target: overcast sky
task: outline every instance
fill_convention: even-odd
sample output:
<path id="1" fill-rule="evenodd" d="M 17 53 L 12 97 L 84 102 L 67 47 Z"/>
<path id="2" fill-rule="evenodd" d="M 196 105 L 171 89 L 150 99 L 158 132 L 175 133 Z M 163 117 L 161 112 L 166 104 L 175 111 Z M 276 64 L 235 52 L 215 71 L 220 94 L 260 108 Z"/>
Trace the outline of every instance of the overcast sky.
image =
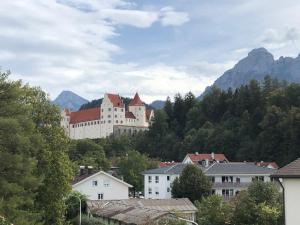
<path id="1" fill-rule="evenodd" d="M 251 49 L 264 46 L 277 58 L 282 55 L 296 57 L 300 52 L 300 0 L 151 0 L 10 0 L 0 0 L 0 65 L 3 70 L 11 70 L 13 79 L 21 79 L 35 86 L 39 86 L 54 98 L 63 90 L 71 90 L 89 100 L 102 97 L 105 92 L 118 93 L 124 96 L 132 96 L 137 90 L 146 102 L 171 96 L 178 92 L 183 94 L 191 90 L 197 96 L 227 69 L 231 68 L 239 59 L 246 56 Z"/>

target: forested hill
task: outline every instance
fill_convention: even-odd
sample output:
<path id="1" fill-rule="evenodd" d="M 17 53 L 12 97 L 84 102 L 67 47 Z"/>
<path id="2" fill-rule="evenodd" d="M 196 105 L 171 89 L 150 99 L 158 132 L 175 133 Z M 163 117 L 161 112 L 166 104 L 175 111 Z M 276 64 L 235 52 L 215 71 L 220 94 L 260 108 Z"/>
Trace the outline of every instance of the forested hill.
<path id="1" fill-rule="evenodd" d="M 98 107 L 100 107 L 102 102 L 103 98 L 99 98 L 101 99 L 96 99 L 84 104 L 80 107 L 80 110 L 85 109 L 93 108 Z M 122 99 L 124 103 L 126 108 L 127 108 L 129 103 L 132 99 L 130 98 L 125 97 L 121 97 L 121 99 Z M 146 107 L 146 108 L 153 109 L 154 109 L 153 107 L 145 103 Z"/>
<path id="2" fill-rule="evenodd" d="M 154 120 L 152 125 L 148 131 L 133 138 L 131 147 L 152 157 L 156 157 L 162 160 L 177 160 L 181 161 L 187 152 L 197 152 L 201 153 L 208 152 L 225 153 L 228 158 L 233 161 L 240 161 L 244 160 L 253 161 L 275 161 L 281 165 L 300 157 L 300 84 L 289 84 L 266 77 L 262 86 L 256 81 L 252 81 L 248 84 L 242 86 L 234 91 L 231 90 L 225 91 L 215 88 L 200 101 L 197 101 L 193 94 L 189 93 L 184 96 L 176 95 L 172 104 L 169 98 L 166 102 L 164 109 L 156 111 Z"/>

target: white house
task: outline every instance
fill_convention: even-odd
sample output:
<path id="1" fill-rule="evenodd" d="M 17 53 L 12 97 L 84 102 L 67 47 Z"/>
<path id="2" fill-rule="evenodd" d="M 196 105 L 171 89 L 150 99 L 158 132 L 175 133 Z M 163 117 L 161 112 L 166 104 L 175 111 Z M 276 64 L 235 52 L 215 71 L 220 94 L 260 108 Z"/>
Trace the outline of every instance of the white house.
<path id="1" fill-rule="evenodd" d="M 145 105 L 141 100 L 137 92 L 133 99 L 129 103 L 127 110 L 120 96 L 116 94 L 111 94 L 105 93 L 101 106 L 102 107 L 93 108 L 84 110 L 80 110 L 76 112 L 71 112 L 67 109 L 63 110 L 61 115 L 62 115 L 61 125 L 65 130 L 66 134 L 72 139 L 83 139 L 88 138 L 92 139 L 108 137 L 113 134 L 117 135 L 128 134 L 133 134 L 139 131 L 142 131 L 147 129 L 152 118 L 153 118 L 154 114 L 153 110 L 147 109 Z"/>
<path id="2" fill-rule="evenodd" d="M 285 166 L 277 171 L 272 177 L 276 178 L 281 184 L 283 188 L 284 192 L 284 196 L 285 216 L 285 225 L 299 225 L 300 223 L 299 209 L 300 197 L 300 158 L 298 158 L 298 159 Z"/>
<path id="3" fill-rule="evenodd" d="M 144 195 L 146 199 L 170 199 L 171 197 L 171 185 L 175 178 L 179 176 L 187 164 L 185 164 L 179 163 L 174 165 L 148 170 L 143 172 L 144 178 Z"/>
<path id="4" fill-rule="evenodd" d="M 212 193 L 222 195 L 225 199 L 229 199 L 233 197 L 241 191 L 247 189 L 252 182 L 256 180 L 260 180 L 266 182 L 271 181 L 270 176 L 277 170 L 258 166 L 253 163 L 242 162 L 240 163 L 229 163 L 231 162 L 221 163 L 216 162 L 211 165 L 202 166 L 202 164 L 196 164 L 203 172 L 207 176 L 208 176 L 212 183 Z M 171 198 L 171 185 L 175 178 L 180 176 L 180 175 L 188 163 L 181 163 L 160 168 L 148 170 L 143 172 L 144 178 L 144 194 L 146 199 L 166 199 Z"/>
<path id="5" fill-rule="evenodd" d="M 81 174 L 75 178 L 72 184 L 72 190 L 80 192 L 82 194 L 86 195 L 89 200 L 110 200 L 129 199 L 129 189 L 133 186 L 103 171 L 93 172 L 91 170 L 81 169 Z"/>

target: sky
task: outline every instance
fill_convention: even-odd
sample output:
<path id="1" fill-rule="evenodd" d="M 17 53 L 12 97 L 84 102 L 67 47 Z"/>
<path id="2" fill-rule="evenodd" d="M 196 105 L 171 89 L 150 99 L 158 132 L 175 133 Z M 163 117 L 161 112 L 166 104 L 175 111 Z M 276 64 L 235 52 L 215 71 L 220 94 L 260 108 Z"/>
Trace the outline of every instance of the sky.
<path id="1" fill-rule="evenodd" d="M 184 94 L 191 91 L 197 96 L 227 70 L 233 67 L 237 61 L 246 56 L 253 48 L 264 47 L 277 58 L 281 56 L 297 56 L 300 52 L 300 0 L 128 0 L 3 0 L 0 4 L 0 66 L 2 71 L 11 70 L 11 79 L 19 79 L 34 86 L 40 86 L 53 100 L 62 90 L 70 90 L 89 100 L 101 98 L 104 93 L 118 93 L 123 96 L 132 97 L 137 91 L 146 103 L 159 99 L 165 100 L 167 96 L 173 97 L 177 93 Z"/>

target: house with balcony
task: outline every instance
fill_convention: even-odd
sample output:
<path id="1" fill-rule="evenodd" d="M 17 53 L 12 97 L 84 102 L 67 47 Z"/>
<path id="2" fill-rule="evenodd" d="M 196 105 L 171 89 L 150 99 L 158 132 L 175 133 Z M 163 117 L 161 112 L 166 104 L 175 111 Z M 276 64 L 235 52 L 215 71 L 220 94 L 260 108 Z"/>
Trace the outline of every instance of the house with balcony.
<path id="1" fill-rule="evenodd" d="M 188 154 L 185 157 L 182 162 L 182 163 L 189 164 L 200 165 L 205 167 L 213 164 L 217 162 L 218 163 L 225 163 L 229 162 L 225 155 L 224 154 L 216 153 L 203 153 L 199 154 L 197 151 L 196 153 Z"/>
<path id="2" fill-rule="evenodd" d="M 204 174 L 208 176 L 212 183 L 212 193 L 222 195 L 225 199 L 229 199 L 237 195 L 241 190 L 246 190 L 253 181 L 257 181 L 270 182 L 271 180 L 271 175 L 275 173 L 277 170 L 272 168 L 264 167 L 259 166 L 254 163 L 242 162 L 231 162 L 227 163 L 215 163 L 209 167 L 205 169 Z"/>

